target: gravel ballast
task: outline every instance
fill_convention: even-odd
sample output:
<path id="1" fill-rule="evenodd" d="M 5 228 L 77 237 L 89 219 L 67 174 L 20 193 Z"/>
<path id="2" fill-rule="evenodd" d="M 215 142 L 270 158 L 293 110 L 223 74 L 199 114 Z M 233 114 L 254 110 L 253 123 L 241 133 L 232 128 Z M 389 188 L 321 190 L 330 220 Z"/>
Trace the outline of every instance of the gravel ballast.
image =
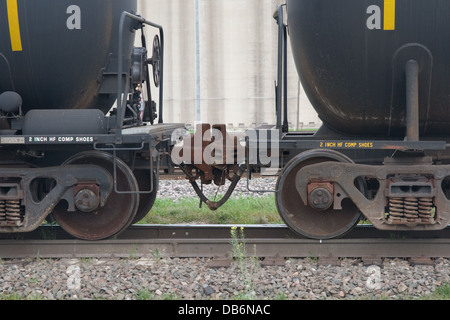
<path id="1" fill-rule="evenodd" d="M 232 195 L 232 198 L 255 197 L 262 197 L 272 195 L 272 191 L 276 190 L 276 183 L 277 179 L 272 177 L 268 177 L 264 178 L 250 179 L 247 187 L 247 178 L 242 178 L 237 185 Z M 198 198 L 191 184 L 186 180 L 160 180 L 159 185 L 158 198 L 168 198 L 176 201 L 177 199 L 191 197 Z M 221 196 L 225 194 L 231 182 L 227 181 L 225 186 L 219 188 L 213 184 L 203 186 L 203 192 L 208 198 L 213 199 L 216 195 L 219 200 Z M 264 192 L 250 192 L 249 190 L 266 191 Z"/>
<path id="2" fill-rule="evenodd" d="M 450 282 L 449 260 L 439 258 L 433 266 L 418 265 L 414 266 L 403 260 L 393 259 L 385 260 L 381 266 L 365 266 L 357 260 L 343 260 L 340 266 L 319 265 L 310 259 L 288 259 L 283 266 L 274 266 L 258 267 L 244 282 L 242 271 L 235 265 L 229 268 L 217 268 L 211 267 L 208 259 L 157 259 L 152 257 L 136 259 L 66 259 L 58 260 L 6 261 L 0 266 L 0 290 L 5 295 L 16 295 L 23 298 L 36 298 L 56 300 L 79 299 L 134 300 L 144 299 L 165 300 L 169 299 L 192 300 L 222 300 L 237 299 L 277 300 L 281 299 L 324 300 L 411 299 L 429 297 L 436 289 Z"/>

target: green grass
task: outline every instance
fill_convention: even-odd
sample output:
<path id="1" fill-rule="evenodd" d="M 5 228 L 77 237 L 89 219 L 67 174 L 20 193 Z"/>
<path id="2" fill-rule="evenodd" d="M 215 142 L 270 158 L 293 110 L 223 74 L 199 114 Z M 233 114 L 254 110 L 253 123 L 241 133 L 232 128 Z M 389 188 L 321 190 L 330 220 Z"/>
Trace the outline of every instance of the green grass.
<path id="1" fill-rule="evenodd" d="M 8 301 L 17 300 L 44 300 L 46 299 L 42 296 L 38 295 L 23 295 L 16 293 L 12 293 L 8 294 L 0 294 L 0 300 L 10 300 Z"/>
<path id="2" fill-rule="evenodd" d="M 430 297 L 426 297 L 432 300 L 450 300 L 450 285 L 446 283 L 436 288 L 435 290 Z"/>
<path id="3" fill-rule="evenodd" d="M 199 208 L 200 200 L 195 198 L 183 198 L 177 201 L 169 199 L 157 199 L 154 206 L 151 211 L 140 223 L 143 224 L 237 224 L 279 224 L 283 223 L 277 211 L 273 195 L 260 198 L 251 197 L 230 199 L 227 203 L 216 211 L 212 211 L 204 204 Z"/>

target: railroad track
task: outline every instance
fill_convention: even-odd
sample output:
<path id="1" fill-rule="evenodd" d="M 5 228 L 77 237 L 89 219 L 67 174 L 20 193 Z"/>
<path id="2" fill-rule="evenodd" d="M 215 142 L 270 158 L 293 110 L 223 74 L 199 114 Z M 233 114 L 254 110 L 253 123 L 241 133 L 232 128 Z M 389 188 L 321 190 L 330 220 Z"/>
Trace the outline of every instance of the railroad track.
<path id="1" fill-rule="evenodd" d="M 231 226 L 221 226 L 217 225 L 199 226 L 173 225 L 175 226 L 133 226 L 115 239 L 94 242 L 82 241 L 73 239 L 57 226 L 42 226 L 33 233 L 0 236 L 0 257 L 4 259 L 25 258 L 79 258 L 96 257 L 100 258 L 117 257 L 125 258 L 158 255 L 165 257 L 194 258 L 213 258 L 217 266 L 230 264 L 231 238 L 230 232 Z M 379 261 L 383 258 L 409 258 L 418 263 L 432 263 L 434 258 L 450 258 L 450 228 L 438 232 L 392 233 L 380 232 L 370 226 L 359 226 L 344 239 L 321 241 L 302 238 L 295 235 L 284 225 L 269 226 L 265 225 L 244 226 L 245 239 L 249 254 L 255 253 L 266 264 L 282 264 L 285 258 L 316 258 L 319 262 L 330 263 L 339 258 L 360 258 L 371 263 Z"/>

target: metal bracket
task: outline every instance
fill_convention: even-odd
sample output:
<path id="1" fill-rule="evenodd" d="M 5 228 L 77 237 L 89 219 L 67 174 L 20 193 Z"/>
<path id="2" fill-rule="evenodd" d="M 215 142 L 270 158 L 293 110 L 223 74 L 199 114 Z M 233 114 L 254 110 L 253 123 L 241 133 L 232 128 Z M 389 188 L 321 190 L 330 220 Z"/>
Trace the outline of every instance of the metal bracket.
<path id="1" fill-rule="evenodd" d="M 419 198 L 424 195 L 434 198 L 434 202 L 437 209 L 436 223 L 432 225 L 417 226 L 417 230 L 439 230 L 444 228 L 450 223 L 450 200 L 446 197 L 442 188 L 442 182 L 446 177 L 450 177 L 450 165 L 411 165 L 405 166 L 393 165 L 377 166 L 330 162 L 325 162 L 308 166 L 301 169 L 296 176 L 296 188 L 306 206 L 308 199 L 308 185 L 312 179 L 330 182 L 345 192 L 340 195 L 350 198 L 353 202 L 361 211 L 377 228 L 387 230 L 411 230 L 406 226 L 388 224 L 385 218 L 387 202 L 387 196 L 386 192 L 389 188 L 389 177 L 397 174 L 412 175 L 418 174 L 433 177 L 433 184 L 435 187 L 431 190 L 426 191 L 425 195 L 420 189 L 415 197 Z M 361 177 L 368 177 L 375 178 L 379 184 L 378 192 L 373 199 L 368 199 L 355 185 L 355 180 Z M 405 195 L 411 195 L 406 192 Z"/>
<path id="2" fill-rule="evenodd" d="M 138 22 L 142 25 L 145 24 L 159 29 L 160 45 L 160 87 L 159 108 L 160 106 L 159 115 L 159 123 L 163 123 L 163 96 L 164 56 L 164 32 L 162 26 L 149 21 L 143 18 L 125 11 L 121 16 L 119 26 L 118 51 L 118 70 L 117 99 L 117 123 L 115 137 L 116 144 L 122 144 L 122 129 L 125 113 L 125 109 L 128 92 L 128 86 L 126 86 L 125 92 L 122 92 L 123 60 L 122 58 L 123 54 L 123 37 L 125 21 L 127 18 Z"/>

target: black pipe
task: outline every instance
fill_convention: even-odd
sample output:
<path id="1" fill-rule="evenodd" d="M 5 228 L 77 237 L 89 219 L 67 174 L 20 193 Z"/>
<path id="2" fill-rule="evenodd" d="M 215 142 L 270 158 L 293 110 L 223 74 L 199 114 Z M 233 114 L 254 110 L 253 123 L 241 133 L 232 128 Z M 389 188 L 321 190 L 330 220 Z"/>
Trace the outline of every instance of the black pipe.
<path id="1" fill-rule="evenodd" d="M 409 60 L 406 64 L 406 106 L 406 125 L 407 123 L 406 135 L 407 141 L 419 141 L 419 66 L 416 60 Z"/>
<path id="2" fill-rule="evenodd" d="M 283 74 L 284 72 L 283 79 L 283 109 L 284 115 L 283 132 L 289 132 L 288 111 L 287 90 L 287 34 L 286 27 L 282 21 L 283 29 Z"/>
<path id="3" fill-rule="evenodd" d="M 163 124 L 164 122 L 163 117 L 164 89 L 164 66 L 165 46 L 164 31 L 162 27 L 158 26 L 160 33 L 160 44 L 161 48 L 160 55 L 160 77 L 159 108 L 159 115 L 158 113 L 159 118 L 158 122 L 159 124 Z"/>
<path id="4" fill-rule="evenodd" d="M 277 129 L 282 129 L 282 99 L 283 77 L 283 41 L 284 35 L 283 10 L 283 5 L 280 5 L 274 15 L 274 19 L 277 21 L 278 25 L 278 71 L 276 89 L 276 103 Z"/>

